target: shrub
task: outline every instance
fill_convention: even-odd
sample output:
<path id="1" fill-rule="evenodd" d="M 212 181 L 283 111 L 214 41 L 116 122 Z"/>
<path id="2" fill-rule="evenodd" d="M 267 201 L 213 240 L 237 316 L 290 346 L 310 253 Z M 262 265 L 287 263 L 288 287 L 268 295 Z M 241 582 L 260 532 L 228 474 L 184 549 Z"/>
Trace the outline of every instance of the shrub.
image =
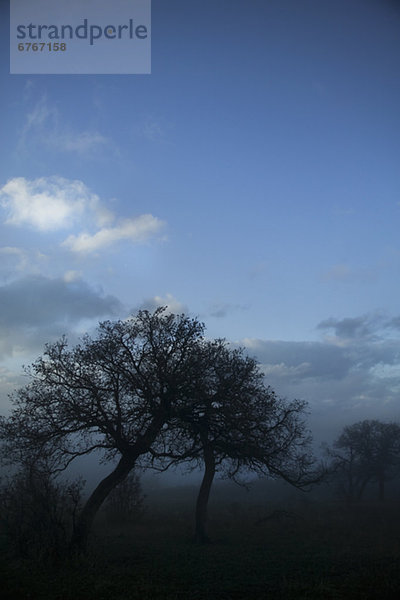
<path id="1" fill-rule="evenodd" d="M 66 551 L 69 537 L 74 526 L 75 516 L 80 506 L 82 489 L 84 482 L 80 479 L 70 483 L 56 482 L 54 477 L 45 472 L 31 468 L 22 470 L 14 475 L 2 480 L 0 488 L 0 523 L 10 551 L 15 555 L 22 558 L 34 558 L 40 560 L 58 561 Z"/>

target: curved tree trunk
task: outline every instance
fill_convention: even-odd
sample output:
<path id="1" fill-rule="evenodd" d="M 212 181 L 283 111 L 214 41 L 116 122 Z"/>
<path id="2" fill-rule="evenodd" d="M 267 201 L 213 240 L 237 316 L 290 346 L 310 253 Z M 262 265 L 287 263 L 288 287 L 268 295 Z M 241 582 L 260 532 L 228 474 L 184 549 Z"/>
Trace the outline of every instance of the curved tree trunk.
<path id="1" fill-rule="evenodd" d="M 207 510 L 208 503 L 211 487 L 216 470 L 214 454 L 211 448 L 207 447 L 204 450 L 204 456 L 205 470 L 202 482 L 200 488 L 196 504 L 195 531 L 195 541 L 202 543 L 206 543 L 208 539 L 206 532 Z"/>
<path id="2" fill-rule="evenodd" d="M 135 465 L 137 458 L 141 455 L 147 452 L 156 438 L 162 426 L 166 419 L 166 407 L 163 406 L 155 415 L 146 430 L 144 434 L 138 435 L 135 444 L 129 447 L 123 455 L 115 469 L 99 483 L 85 504 L 77 520 L 72 536 L 70 544 L 70 551 L 73 553 L 82 553 L 86 550 L 88 538 L 95 517 L 102 504 L 109 494 L 118 484 L 124 480 Z"/>
<path id="3" fill-rule="evenodd" d="M 125 479 L 134 466 L 136 459 L 129 457 L 123 456 L 114 470 L 99 483 L 86 502 L 77 520 L 72 536 L 70 544 L 70 550 L 74 553 L 80 553 L 85 552 L 87 545 L 88 537 L 96 514 L 103 502 L 114 488 L 118 484 Z"/>

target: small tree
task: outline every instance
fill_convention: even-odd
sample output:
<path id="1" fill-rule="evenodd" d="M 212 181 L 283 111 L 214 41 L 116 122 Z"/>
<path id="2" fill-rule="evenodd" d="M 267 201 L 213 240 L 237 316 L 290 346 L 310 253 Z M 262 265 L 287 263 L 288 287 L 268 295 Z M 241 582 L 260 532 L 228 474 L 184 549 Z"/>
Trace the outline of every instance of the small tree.
<path id="1" fill-rule="evenodd" d="M 280 477 L 296 487 L 305 487 L 318 478 L 311 470 L 314 462 L 309 449 L 310 439 L 303 421 L 305 404 L 300 401 L 288 402 L 278 397 L 273 390 L 264 384 L 264 376 L 255 360 L 245 355 L 242 349 L 231 350 L 223 339 L 212 342 L 203 342 L 196 369 L 194 370 L 195 382 L 193 393 L 178 407 L 177 422 L 173 423 L 170 435 L 165 437 L 166 447 L 154 455 L 171 461 L 166 464 L 185 462 L 204 466 L 204 474 L 196 503 L 195 538 L 201 543 L 207 541 L 206 527 L 208 502 L 212 483 L 217 472 L 239 483 L 239 476 L 253 472 L 271 477 Z"/>
<path id="2" fill-rule="evenodd" d="M 341 434 L 334 443 L 332 448 L 328 448 L 327 453 L 331 460 L 331 469 L 336 475 L 340 482 L 340 486 L 348 501 L 361 500 L 367 485 L 374 482 L 378 484 L 378 496 L 380 501 L 384 501 L 385 493 L 385 483 L 398 473 L 400 464 L 400 426 L 395 423 L 383 423 L 377 420 L 365 420 L 344 428 Z"/>

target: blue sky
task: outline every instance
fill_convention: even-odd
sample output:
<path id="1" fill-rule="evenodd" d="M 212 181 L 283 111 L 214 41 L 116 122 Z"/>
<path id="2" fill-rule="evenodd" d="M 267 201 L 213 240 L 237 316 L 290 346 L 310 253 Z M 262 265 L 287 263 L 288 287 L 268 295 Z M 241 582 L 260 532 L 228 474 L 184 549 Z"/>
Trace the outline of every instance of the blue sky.
<path id="1" fill-rule="evenodd" d="M 9 75 L 8 4 L 1 2 L 0 73 L 0 404 L 7 409 L 7 393 L 21 383 L 21 368 L 42 352 L 43 344 L 67 333 L 72 342 L 102 319 L 123 317 L 138 308 L 168 304 L 174 312 L 184 310 L 206 322 L 209 337 L 223 337 L 246 346 L 259 359 L 277 393 L 310 401 L 313 423 L 324 432 L 333 422 L 338 426 L 364 418 L 399 419 L 400 382 L 399 232 L 400 82 L 400 5 L 390 0 L 169 0 L 152 0 L 152 75 Z"/>

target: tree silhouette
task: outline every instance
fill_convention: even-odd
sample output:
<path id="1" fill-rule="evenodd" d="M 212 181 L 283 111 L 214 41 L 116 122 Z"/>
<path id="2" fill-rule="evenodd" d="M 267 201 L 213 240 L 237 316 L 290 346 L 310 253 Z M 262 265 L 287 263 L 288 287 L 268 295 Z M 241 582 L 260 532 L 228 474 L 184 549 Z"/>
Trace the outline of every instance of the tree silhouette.
<path id="1" fill-rule="evenodd" d="M 378 496 L 380 501 L 384 501 L 385 493 L 385 482 L 393 477 L 399 471 L 400 461 L 400 426 L 395 423 L 384 423 L 377 420 L 365 420 L 344 428 L 341 434 L 327 451 L 331 459 L 331 470 L 341 478 L 343 490 L 349 502 L 356 500 L 361 500 L 367 485 L 373 482 L 378 483 Z"/>
<path id="2" fill-rule="evenodd" d="M 124 321 L 100 323 L 96 339 L 86 336 L 80 344 L 69 351 L 65 339 L 47 346 L 44 354 L 27 370 L 33 381 L 13 395 L 14 409 L 8 418 L 2 417 L 0 423 L 1 448 L 3 459 L 24 465 L 44 463 L 54 473 L 64 469 L 76 458 L 101 449 L 103 457 L 119 460 L 112 472 L 99 483 L 87 500 L 76 522 L 70 548 L 77 552 L 85 550 L 89 533 L 96 513 L 108 495 L 130 472 L 139 458 L 147 453 L 158 438 L 163 436 L 163 427 L 171 418 L 174 405 L 187 398 L 193 386 L 193 367 L 204 326 L 195 319 L 166 313 L 165 307 L 152 312 L 140 311 L 135 318 Z"/>
<path id="3" fill-rule="evenodd" d="M 178 409 L 177 416 L 179 423 L 173 423 L 169 434 L 164 437 L 164 449 L 154 452 L 154 458 L 164 457 L 167 466 L 187 462 L 204 467 L 204 473 L 196 504 L 195 537 L 197 541 L 204 542 L 208 539 L 206 531 L 207 507 L 211 488 L 216 472 L 237 482 L 240 476 L 253 472 L 271 477 L 280 477 L 296 487 L 304 487 L 319 478 L 311 471 L 314 462 L 309 449 L 310 439 L 303 420 L 305 404 L 299 401 L 288 402 L 278 397 L 273 390 L 264 384 L 264 376 L 255 360 L 245 355 L 243 349 L 230 349 L 224 340 L 216 340 L 212 342 L 204 342 L 197 358 L 197 366 L 194 370 L 194 393 Z"/>
<path id="4" fill-rule="evenodd" d="M 87 500 L 76 520 L 70 549 L 81 551 L 85 549 L 95 515 L 112 490 L 125 479 L 140 459 L 142 465 L 153 466 L 163 464 L 163 468 L 183 461 L 204 465 L 204 475 L 196 505 L 196 539 L 206 541 L 206 519 L 209 494 L 216 471 L 237 481 L 240 475 L 249 471 L 281 478 L 298 487 L 306 486 L 314 479 L 310 472 L 313 462 L 309 449 L 309 438 L 303 422 L 304 403 L 299 401 L 288 402 L 276 396 L 273 390 L 265 385 L 263 375 L 256 361 L 239 349 L 231 350 L 224 340 L 207 341 L 202 337 L 204 326 L 195 319 L 168 314 L 164 307 L 153 312 L 139 311 L 136 317 L 123 321 L 100 323 L 96 338 L 85 336 L 80 344 L 69 350 L 65 339 L 47 346 L 44 354 L 27 370 L 33 381 L 13 395 L 14 408 L 9 418 L 0 419 L 0 433 L 3 457 L 15 463 L 45 466 L 52 474 L 64 470 L 76 458 L 100 450 L 102 458 L 118 461 L 115 467 L 97 486 Z"/>

